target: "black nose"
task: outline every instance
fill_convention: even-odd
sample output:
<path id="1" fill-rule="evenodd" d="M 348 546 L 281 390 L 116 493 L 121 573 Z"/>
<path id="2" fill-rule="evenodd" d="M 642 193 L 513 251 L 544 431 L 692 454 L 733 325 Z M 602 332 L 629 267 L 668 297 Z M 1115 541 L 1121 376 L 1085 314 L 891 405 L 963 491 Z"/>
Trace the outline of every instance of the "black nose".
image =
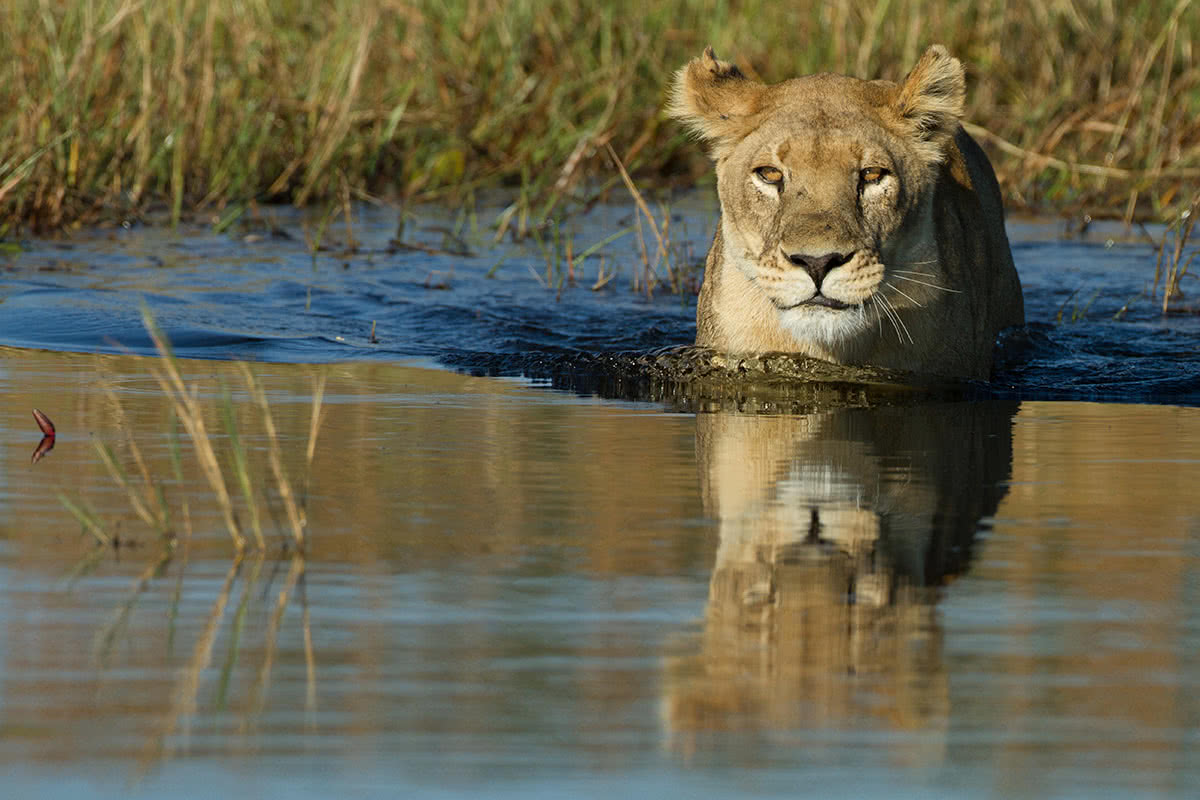
<path id="1" fill-rule="evenodd" d="M 829 253 L 817 256 L 798 253 L 787 254 L 788 259 L 792 264 L 804 268 L 818 288 L 829 271 L 848 262 L 853 257 L 853 253 L 848 254 L 836 253 Z"/>

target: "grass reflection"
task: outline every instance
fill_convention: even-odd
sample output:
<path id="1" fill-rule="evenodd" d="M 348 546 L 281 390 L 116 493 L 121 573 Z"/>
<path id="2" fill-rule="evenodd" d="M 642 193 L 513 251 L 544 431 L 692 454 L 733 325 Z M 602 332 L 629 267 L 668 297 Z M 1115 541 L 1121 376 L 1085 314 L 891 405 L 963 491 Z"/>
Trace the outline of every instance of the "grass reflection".
<path id="1" fill-rule="evenodd" d="M 144 776 L 166 759 L 191 753 L 194 727 L 201 718 L 211 723 L 213 715 L 232 712 L 232 724 L 221 727 L 247 741 L 258 732 L 259 721 L 267 706 L 278 658 L 278 646 L 289 608 L 299 607 L 300 634 L 304 643 L 305 681 L 303 704 L 306 731 L 311 732 L 316 728 L 317 697 L 316 664 L 306 586 L 307 564 L 302 554 L 294 552 L 284 559 L 273 559 L 261 550 L 234 556 L 206 613 L 185 615 L 184 624 L 202 622 L 185 663 L 174 670 L 165 705 L 153 709 L 158 722 L 149 726 L 138 762 L 138 776 Z M 166 548 L 134 578 L 123 599 L 113 609 L 93 638 L 93 661 L 99 670 L 109 670 L 120 658 L 121 647 L 134 643 L 130 622 L 142 601 L 155 608 L 155 593 L 173 568 L 177 573 L 169 602 L 165 606 L 167 629 L 164 658 L 170 663 L 176 647 L 185 579 L 190 564 Z M 253 679 L 241 697 L 236 694 L 235 675 L 251 670 Z M 278 589 L 276 579 L 282 569 L 287 571 Z M 231 749 L 246 749 L 242 746 L 231 744 Z M 144 623 L 132 630 L 144 630 Z M 269 601 L 265 609 L 259 601 Z"/>
<path id="2" fill-rule="evenodd" d="M 246 648 L 244 637 L 252 599 L 259 589 L 269 594 L 270 578 L 267 587 L 262 587 L 264 565 L 268 563 L 264 553 L 257 552 L 247 556 L 237 555 L 231 563 L 192 649 L 191 656 L 179 672 L 171 693 L 171 702 L 157 728 L 147 742 L 141 758 L 142 775 L 163 760 L 189 751 L 193 724 L 201 713 L 199 698 L 203 689 L 211 686 L 214 710 L 227 710 L 231 705 L 231 686 L 235 669 Z M 282 586 L 276 594 L 262 639 L 254 642 L 260 654 L 254 681 L 240 716 L 238 731 L 244 737 L 254 733 L 269 696 L 279 637 L 287 610 L 298 593 L 301 608 L 300 623 L 305 644 L 306 677 L 305 712 L 311 728 L 317 705 L 316 674 L 307 597 L 305 591 L 306 562 L 301 554 L 295 553 L 286 562 L 274 561 L 275 567 L 287 563 L 288 571 Z M 223 632 L 228 640 L 224 659 L 215 675 L 211 670 L 217 643 Z M 240 582 L 240 595 L 232 615 L 227 613 Z M 145 589 L 144 574 L 136 586 L 131 601 Z M 105 644 L 111 646 L 114 630 L 104 631 Z M 119 609 L 119 617 L 126 617 L 132 602 Z"/>

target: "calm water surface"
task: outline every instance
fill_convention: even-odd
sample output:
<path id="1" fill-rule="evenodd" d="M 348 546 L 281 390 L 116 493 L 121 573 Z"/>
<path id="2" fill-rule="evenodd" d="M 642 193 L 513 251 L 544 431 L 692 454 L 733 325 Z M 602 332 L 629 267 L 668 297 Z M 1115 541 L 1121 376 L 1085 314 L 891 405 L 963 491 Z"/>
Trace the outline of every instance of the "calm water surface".
<path id="1" fill-rule="evenodd" d="M 994 396 L 970 402 L 847 403 L 768 414 L 752 395 L 699 413 L 551 390 L 522 379 L 459 375 L 430 361 L 462 354 L 642 349 L 687 341 L 692 310 L 673 297 L 566 290 L 558 301 L 529 274 L 537 258 L 515 248 L 458 258 L 448 289 L 426 288 L 427 275 L 456 256 L 386 249 L 383 218 L 356 231 L 375 251 L 309 258 L 301 235 L 266 241 L 133 230 L 64 249 L 38 242 L 0 268 L 1 339 L 0 396 L 0 768 L 12 796 L 97 797 L 506 795 L 809 795 L 1196 796 L 1200 784 L 1200 417 L 1194 319 L 1159 319 L 1144 307 L 1131 322 L 1101 322 L 1146 275 L 1130 268 L 1145 246 L 1062 241 L 1033 228 L 1015 247 L 1034 324 L 1015 344 Z M 253 370 L 269 396 L 284 466 L 306 498 L 310 545 L 303 560 L 282 547 L 287 518 L 269 466 L 269 438 L 240 374 L 227 360 L 184 361 L 222 459 L 230 454 L 226 412 L 246 446 L 270 548 L 235 558 L 217 505 L 143 356 L 147 343 L 136 319 L 145 296 L 185 355 L 264 359 Z M 110 445 L 138 497 L 163 497 L 179 542 L 171 557 L 101 461 L 94 441 Z M 1093 324 L 1052 325 L 1063 300 L 1091 281 Z M 97 549 L 62 499 L 89 507 L 122 547 Z M 327 376 L 323 419 L 310 471 L 306 454 L 315 374 Z M 35 406 L 57 423 L 55 449 L 34 465 Z M 416 241 L 439 250 L 432 222 Z M 503 256 L 497 279 L 481 277 Z"/>

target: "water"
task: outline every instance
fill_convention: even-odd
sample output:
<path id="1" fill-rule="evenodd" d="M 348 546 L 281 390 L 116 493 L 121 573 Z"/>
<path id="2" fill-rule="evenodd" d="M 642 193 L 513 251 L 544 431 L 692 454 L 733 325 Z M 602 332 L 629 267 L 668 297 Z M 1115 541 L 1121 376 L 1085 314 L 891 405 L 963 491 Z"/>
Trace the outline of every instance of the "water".
<path id="1" fill-rule="evenodd" d="M 547 289 L 539 251 L 472 240 L 473 257 L 388 248 L 395 221 L 382 213 L 355 219 L 360 253 L 308 255 L 303 220 L 275 211 L 289 238 L 258 239 L 133 228 L 59 244 L 34 242 L 0 267 L 0 407 L 0 763 L 7 794 L 53 797 L 612 795 L 1008 796 L 1194 796 L 1200 788 L 1200 508 L 1193 499 L 1200 471 L 1195 317 L 1157 317 L 1148 298 L 1133 302 L 1132 320 L 1108 321 L 1153 269 L 1146 245 L 1057 239 L 1050 225 L 1013 226 L 1032 327 L 1006 344 L 998 385 L 964 400 L 846 391 L 786 396 L 758 387 L 700 402 L 567 374 L 596 372 L 594 351 L 656 349 L 690 340 L 693 305 L 630 292 L 628 271 L 605 291 Z M 247 453 L 271 547 L 234 558 L 217 503 L 185 442 L 175 463 L 176 422 L 153 374 L 138 307 L 144 297 L 189 360 L 183 363 L 223 459 L 231 450 L 222 419 L 225 393 Z M 309 548 L 301 560 L 284 547 L 288 518 L 269 464 L 270 437 L 231 357 L 257 359 L 253 374 L 267 391 L 285 468 L 307 501 Z M 92 440 L 110 445 L 139 497 L 161 489 L 180 543 L 171 558 L 102 463 Z M 682 206 L 674 234 L 701 255 L 711 225 L 702 207 Z M 121 547 L 98 549 L 59 497 L 89 505 Z M 627 210 L 607 208 L 577 225 L 582 247 L 627 224 Z M 456 360 L 545 375 L 535 381 L 454 373 L 436 363 Z M 328 379 L 311 471 L 305 463 L 315 374 Z M 33 466 L 36 406 L 57 424 L 55 448 Z M 445 250 L 437 219 L 409 220 L 407 242 Z M 1053 324 L 1074 289 L 1081 307 L 1099 290 L 1082 323 Z"/>
<path id="2" fill-rule="evenodd" d="M 629 289 L 640 262 L 632 206 L 602 206 L 565 226 L 559 238 L 558 274 L 546 264 L 555 261 L 553 235 L 544 231 L 541 244 L 495 242 L 486 227 L 490 214 L 474 220 L 428 209 L 406 219 L 400 246 L 395 211 L 364 208 L 348 230 L 340 217 L 325 226 L 287 209 L 263 211 L 221 235 L 197 224 L 179 229 L 136 225 L 86 233 L 70 242 L 28 242 L 25 251 L 0 262 L 0 345 L 86 352 L 154 352 L 140 321 L 143 301 L 169 332 L 178 353 L 189 357 L 314 363 L 344 360 L 423 358 L 476 365 L 485 354 L 494 373 L 540 373 L 540 356 L 654 349 L 693 341 L 695 298 L 659 291 L 651 296 Z M 1156 255 L 1144 235 L 1101 223 L 1067 239 L 1061 222 L 1017 221 L 1010 226 L 1014 255 L 1025 290 L 1028 328 L 1009 337 L 1001 351 L 993 390 L 1010 397 L 1200 404 L 1200 313 L 1162 317 L 1150 291 Z M 701 265 L 717 220 L 711 197 L 697 193 L 672 206 L 671 242 L 682 263 Z M 557 289 L 567 238 L 577 255 L 623 230 L 631 231 L 579 264 L 575 287 Z M 600 275 L 602 256 L 605 274 L 618 273 L 602 290 L 588 291 Z M 1123 306 L 1129 309 L 1119 322 L 1112 317 Z"/>

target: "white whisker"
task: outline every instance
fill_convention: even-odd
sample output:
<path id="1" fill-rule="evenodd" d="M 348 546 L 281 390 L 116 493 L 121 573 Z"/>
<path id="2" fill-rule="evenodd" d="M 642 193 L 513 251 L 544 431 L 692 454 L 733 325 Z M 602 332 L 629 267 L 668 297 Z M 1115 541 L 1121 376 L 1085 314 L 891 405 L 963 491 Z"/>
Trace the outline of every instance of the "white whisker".
<path id="1" fill-rule="evenodd" d="M 877 310 L 880 310 L 887 316 L 897 335 L 898 340 L 903 344 L 903 339 L 898 325 L 896 320 L 894 311 L 888 305 L 883 295 L 877 293 L 873 297 L 876 302 Z"/>
<path id="2" fill-rule="evenodd" d="M 900 334 L 906 335 L 912 344 L 912 337 L 902 319 L 900 318 L 898 310 L 888 298 L 884 297 L 885 304 L 889 309 L 895 324 L 899 326 L 900 330 L 898 333 L 898 339 L 903 345 L 903 336 Z"/>
<path id="3" fill-rule="evenodd" d="M 876 297 L 878 308 L 882 310 L 887 316 L 897 335 L 898 340 L 902 342 L 902 339 L 899 328 L 895 320 L 893 313 L 884 302 L 881 297 Z"/>
<path id="4" fill-rule="evenodd" d="M 883 281 L 883 285 L 891 289 L 907 299 L 917 306 L 923 308 L 923 304 L 918 301 L 910 295 L 899 289 L 887 281 Z"/>
<path id="5" fill-rule="evenodd" d="M 916 279 L 899 274 L 892 275 L 897 279 L 904 280 L 934 289 L 951 293 L 961 293 L 961 290 L 952 289 Z M 910 273 L 913 274 L 924 274 L 922 273 Z M 898 273 L 901 271 L 893 271 Z"/>
<path id="6" fill-rule="evenodd" d="M 887 297 L 882 294 L 876 294 L 888 309 L 894 325 L 898 324 L 908 338 L 910 344 L 915 344 L 914 340 L 900 316 L 898 311 Z M 900 332 L 897 330 L 898 336 Z"/>

